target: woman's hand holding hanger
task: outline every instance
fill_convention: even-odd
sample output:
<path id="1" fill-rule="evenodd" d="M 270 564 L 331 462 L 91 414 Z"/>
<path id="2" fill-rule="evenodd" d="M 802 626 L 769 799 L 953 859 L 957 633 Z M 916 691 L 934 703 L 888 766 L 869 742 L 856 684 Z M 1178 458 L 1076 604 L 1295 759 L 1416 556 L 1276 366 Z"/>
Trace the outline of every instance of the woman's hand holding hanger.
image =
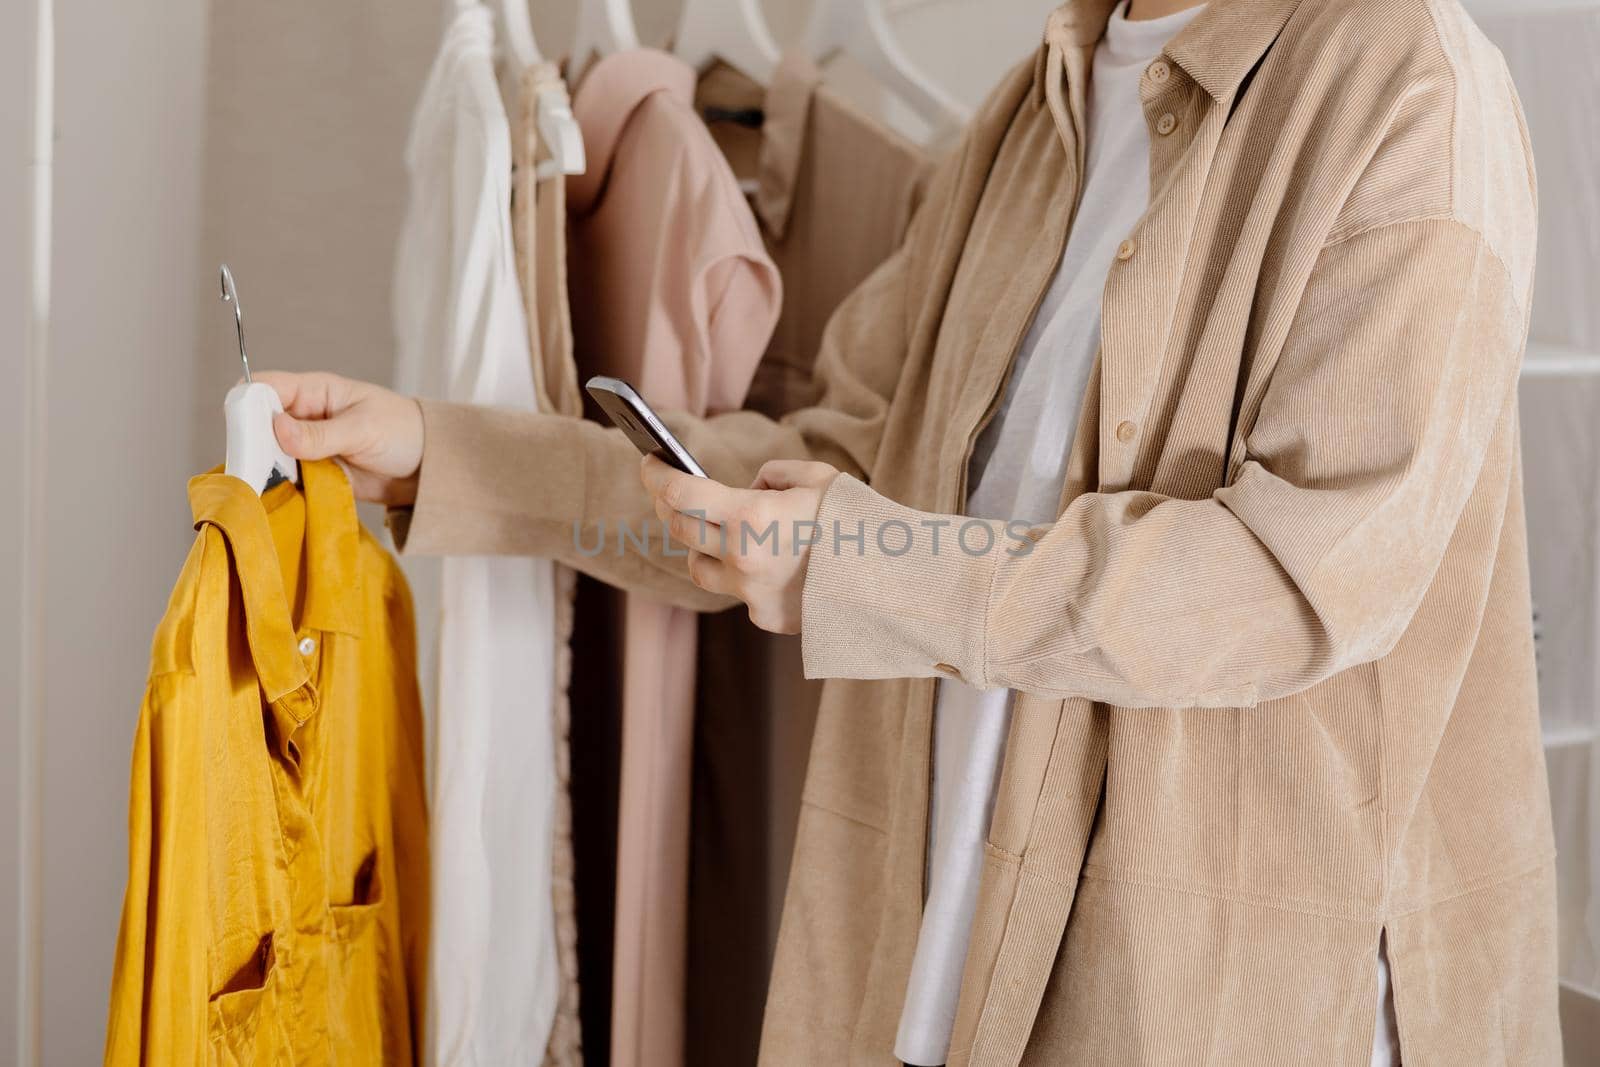
<path id="1" fill-rule="evenodd" d="M 701 588 L 744 600 L 754 624 L 778 633 L 799 633 L 803 584 L 822 496 L 837 471 L 826 463 L 777 460 L 764 465 L 751 489 L 742 489 L 683 474 L 652 458 L 646 458 L 640 473 L 657 513 L 674 538 L 689 549 L 689 576 Z M 254 376 L 276 390 L 285 410 L 273 422 L 282 449 L 298 460 L 337 458 L 345 465 L 357 498 L 391 507 L 414 504 L 424 445 L 423 417 L 417 401 L 380 386 L 325 373 L 268 372 Z"/>
<path id="2" fill-rule="evenodd" d="M 268 371 L 255 374 L 255 380 L 269 384 L 278 394 L 285 411 L 274 418 L 274 429 L 283 450 L 298 460 L 337 458 L 346 466 L 356 498 L 389 506 L 414 504 L 423 447 L 423 420 L 418 402 L 382 387 L 325 373 L 295 373 Z"/>

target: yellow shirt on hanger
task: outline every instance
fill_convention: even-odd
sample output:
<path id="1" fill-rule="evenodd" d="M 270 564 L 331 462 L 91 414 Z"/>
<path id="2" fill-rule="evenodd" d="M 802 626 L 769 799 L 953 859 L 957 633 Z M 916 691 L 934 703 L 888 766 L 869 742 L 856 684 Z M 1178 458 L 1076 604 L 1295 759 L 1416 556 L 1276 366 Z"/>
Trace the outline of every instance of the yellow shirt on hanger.
<path id="1" fill-rule="evenodd" d="M 420 1046 L 428 907 L 424 760 L 410 593 L 394 561 L 358 523 L 349 483 L 337 464 L 301 463 L 302 488 L 284 483 L 257 497 L 243 481 L 215 472 L 193 478 L 188 489 L 198 534 L 153 642 L 151 672 L 134 742 L 129 823 L 130 865 L 111 995 L 106 1064 L 412 1063 Z"/>

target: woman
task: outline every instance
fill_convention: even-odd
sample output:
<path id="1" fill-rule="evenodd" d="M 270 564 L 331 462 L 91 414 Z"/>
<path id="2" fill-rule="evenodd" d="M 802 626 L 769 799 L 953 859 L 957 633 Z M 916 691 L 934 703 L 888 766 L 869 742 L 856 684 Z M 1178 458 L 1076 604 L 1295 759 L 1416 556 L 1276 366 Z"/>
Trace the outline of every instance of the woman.
<path id="1" fill-rule="evenodd" d="M 276 428 L 292 455 L 343 457 L 364 497 L 391 505 L 407 552 L 548 554 L 623 586 L 710 610 L 741 600 L 758 626 L 802 634 L 808 674 L 827 678 L 762 1041 L 766 1062 L 1390 1063 L 1396 1060 L 1558 1064 L 1551 833 L 1537 718 L 1514 395 L 1532 281 L 1536 199 L 1527 139 L 1504 64 L 1453 0 L 1131 0 L 1072 0 L 1051 16 L 1040 52 L 999 86 L 934 184 L 904 247 L 837 312 L 817 364 L 822 401 L 777 423 L 751 413 L 668 420 L 715 480 L 698 481 L 636 458 L 618 433 L 567 419 L 422 403 L 325 375 L 271 375 L 289 412 Z M 597 528 L 656 515 L 690 551 L 585 555 Z M 728 535 L 777 525 L 779 542 Z"/>

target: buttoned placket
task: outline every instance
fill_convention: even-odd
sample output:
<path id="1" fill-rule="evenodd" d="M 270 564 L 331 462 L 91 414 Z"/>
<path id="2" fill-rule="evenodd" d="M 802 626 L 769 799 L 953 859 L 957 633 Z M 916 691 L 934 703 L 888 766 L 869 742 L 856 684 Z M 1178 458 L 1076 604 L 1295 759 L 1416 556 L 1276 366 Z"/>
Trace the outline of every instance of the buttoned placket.
<path id="1" fill-rule="evenodd" d="M 1205 12 L 1163 51 L 1165 76 L 1158 86 L 1147 76 L 1140 88 L 1147 122 L 1154 125 L 1151 149 L 1152 203 L 1129 236 L 1135 254 L 1114 262 L 1103 293 L 1098 432 L 1100 492 L 1126 488 L 1133 477 L 1141 432 L 1160 376 L 1187 249 L 1205 178 L 1215 157 L 1233 96 L 1246 72 L 1268 46 L 1294 6 L 1279 9 L 1280 19 L 1228 25 L 1230 51 L 1214 47 L 1220 20 L 1208 27 Z M 1001 838 L 1021 859 L 1013 890 L 996 889 L 1007 926 L 987 977 L 964 989 L 956 1036 L 965 1039 L 967 1062 L 1019 1062 L 1024 1057 L 1036 1013 L 1052 977 L 1095 822 L 1108 756 L 1105 709 L 1086 700 L 1049 701 L 1022 693 L 1016 710 L 1007 761 L 1014 752 L 1050 752 L 1032 796 L 1014 808 L 1002 797 L 993 816 Z M 1057 10 L 1050 20 L 1050 52 L 1083 43 L 1102 32 L 1109 5 L 1078 0 Z M 1133 426 L 1132 442 L 1112 448 L 1117 428 L 1125 422 Z M 1069 65 L 1081 96 L 1085 65 Z M 982 1004 L 963 1030 L 972 995 Z M 1191 55 L 1192 77 L 1175 55 Z M 1016 743 L 1018 735 L 1032 729 L 1032 742 Z M 1198 47 L 1198 29 L 1211 47 Z"/>
<path id="2" fill-rule="evenodd" d="M 320 685 L 326 640 L 328 635 L 318 630 L 303 625 L 298 632 L 298 639 L 296 643 L 296 651 L 306 667 L 312 686 L 316 687 Z"/>
<path id="3" fill-rule="evenodd" d="M 1170 324 L 1181 284 L 1186 244 L 1221 129 L 1219 110 L 1195 98 L 1201 91 L 1170 57 L 1164 56 L 1147 65 L 1139 89 L 1150 138 L 1151 204 L 1117 249 L 1102 295 L 1101 382 L 1099 441 L 1099 483 L 1102 491 L 1113 492 L 1133 487 L 1149 438 L 1148 415 L 1170 342 Z M 1198 111 L 1203 115 L 1198 122 L 1181 119 Z"/>

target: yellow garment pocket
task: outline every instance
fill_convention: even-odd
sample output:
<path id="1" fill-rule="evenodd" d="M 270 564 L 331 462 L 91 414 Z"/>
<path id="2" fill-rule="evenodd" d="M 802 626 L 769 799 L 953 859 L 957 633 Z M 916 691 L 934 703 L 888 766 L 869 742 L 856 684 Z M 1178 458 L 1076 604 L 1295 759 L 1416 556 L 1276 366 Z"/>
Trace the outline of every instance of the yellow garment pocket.
<path id="1" fill-rule="evenodd" d="M 280 1045 L 276 1009 L 276 958 L 273 934 L 269 933 L 261 938 L 253 952 L 210 999 L 208 1003 L 211 1062 L 221 1065 L 273 1064 Z"/>
<path id="2" fill-rule="evenodd" d="M 373 851 L 364 859 L 353 880 L 350 903 L 331 906 L 329 948 L 331 1028 L 339 1063 L 389 1063 L 386 1024 L 383 1015 L 382 976 L 389 971 L 381 957 L 386 950 L 377 917 L 385 902 L 377 852 Z"/>

